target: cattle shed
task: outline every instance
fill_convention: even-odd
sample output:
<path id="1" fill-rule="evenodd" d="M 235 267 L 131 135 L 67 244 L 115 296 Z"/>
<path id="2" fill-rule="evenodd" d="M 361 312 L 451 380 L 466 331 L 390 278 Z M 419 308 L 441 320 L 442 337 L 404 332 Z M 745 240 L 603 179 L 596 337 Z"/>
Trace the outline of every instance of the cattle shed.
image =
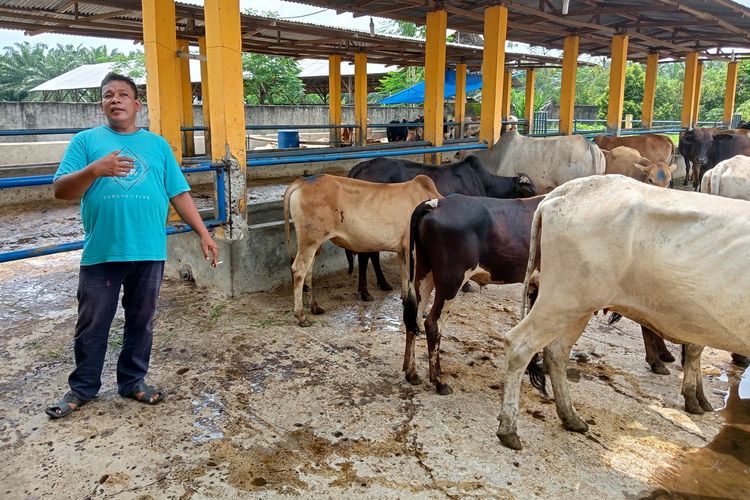
<path id="1" fill-rule="evenodd" d="M 204 121 L 209 133 L 207 163 L 226 165 L 226 224 L 217 230 L 229 262 L 219 280 L 196 274 L 196 279 L 232 294 L 244 291 L 252 281 L 237 271 L 244 268 L 249 257 L 245 253 L 248 214 L 246 178 L 248 161 L 255 165 L 292 163 L 301 157 L 247 159 L 241 55 L 244 51 L 300 57 L 329 59 L 329 124 L 335 144 L 342 121 L 340 62 L 354 61 L 354 143 L 364 146 L 367 135 L 367 63 L 425 67 L 424 136 L 427 148 L 409 150 L 410 154 L 423 153 L 426 162 L 439 164 L 441 152 L 462 146 L 444 145 L 444 82 L 446 66 L 457 71 L 456 122 L 464 117 L 466 71 L 482 69 L 483 81 L 479 143 L 468 147 L 491 147 L 499 138 L 503 119 L 509 117 L 511 71 L 521 69 L 527 72 L 525 119 L 530 120 L 534 97 L 535 67 L 562 65 L 560 133 L 572 134 L 576 72 L 580 54 L 611 57 L 608 131 L 618 135 L 621 127 L 625 66 L 627 59 L 647 61 L 647 79 L 642 121 L 647 129 L 652 123 L 657 63 L 685 58 L 687 75 L 683 100 L 682 127 L 690 127 L 696 122 L 702 60 L 726 57 L 729 66 L 724 120 L 728 122 L 733 112 L 738 60 L 727 47 L 750 48 L 750 9 L 730 0 L 550 1 L 523 0 L 479 2 L 462 1 L 382 0 L 364 1 L 312 0 L 301 3 L 337 10 L 414 22 L 426 26 L 426 40 L 380 35 L 241 13 L 238 0 L 206 0 L 202 6 L 167 1 L 82 0 L 5 0 L 0 7 L 0 27 L 25 30 L 29 35 L 48 32 L 122 38 L 144 43 L 151 129 L 166 138 L 181 161 L 183 129 L 192 127 L 189 78 L 188 59 L 201 59 Z M 509 40 L 563 51 L 562 58 L 505 51 Z M 445 42 L 447 28 L 484 35 L 484 47 Z"/>

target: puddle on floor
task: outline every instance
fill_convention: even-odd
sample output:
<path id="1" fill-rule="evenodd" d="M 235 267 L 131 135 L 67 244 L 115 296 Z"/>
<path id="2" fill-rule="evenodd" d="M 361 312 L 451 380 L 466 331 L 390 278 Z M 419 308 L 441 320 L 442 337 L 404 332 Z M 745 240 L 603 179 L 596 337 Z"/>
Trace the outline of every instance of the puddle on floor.
<path id="1" fill-rule="evenodd" d="M 201 400 L 192 400 L 193 412 L 199 418 L 192 424 L 199 432 L 192 437 L 192 441 L 198 443 L 204 443 L 214 440 L 222 439 L 224 434 L 220 427 L 220 423 L 224 420 L 224 405 L 220 402 L 219 397 L 215 394 L 204 393 Z"/>
<path id="2" fill-rule="evenodd" d="M 651 499 L 674 498 L 750 498 L 750 367 L 745 370 L 739 381 L 732 383 L 726 399 L 726 406 L 719 411 L 724 420 L 721 430 L 709 444 L 702 448 L 689 451 L 656 475 L 657 481 L 662 487 L 647 497 Z"/>

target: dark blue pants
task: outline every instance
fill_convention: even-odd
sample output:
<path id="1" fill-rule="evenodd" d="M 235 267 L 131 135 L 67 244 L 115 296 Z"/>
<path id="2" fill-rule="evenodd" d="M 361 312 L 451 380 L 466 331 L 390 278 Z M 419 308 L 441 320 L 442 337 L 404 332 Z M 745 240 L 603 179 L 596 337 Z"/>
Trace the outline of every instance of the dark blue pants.
<path id="1" fill-rule="evenodd" d="M 101 376 L 108 344 L 108 334 L 116 311 L 121 288 L 123 289 L 122 302 L 125 318 L 122 350 L 118 359 L 117 368 L 118 393 L 124 396 L 130 394 L 137 383 L 144 379 L 148 370 L 152 343 L 152 326 L 164 268 L 164 261 L 135 261 L 131 262 L 111 262 L 80 267 L 78 292 L 78 318 L 75 331 L 74 348 L 76 367 L 69 377 L 69 384 L 74 394 L 85 401 L 95 397 L 101 386 Z"/>

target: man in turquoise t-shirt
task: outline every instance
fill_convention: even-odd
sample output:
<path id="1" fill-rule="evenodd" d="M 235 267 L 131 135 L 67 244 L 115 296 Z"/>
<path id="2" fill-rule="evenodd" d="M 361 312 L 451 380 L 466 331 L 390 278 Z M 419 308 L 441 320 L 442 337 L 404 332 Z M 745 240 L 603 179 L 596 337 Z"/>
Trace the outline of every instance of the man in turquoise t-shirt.
<path id="1" fill-rule="evenodd" d="M 122 301 L 125 317 L 123 344 L 117 365 L 118 394 L 148 404 L 156 404 L 163 400 L 165 392 L 149 386 L 144 381 L 149 365 L 152 340 L 152 325 L 166 258 L 165 224 L 170 201 L 182 219 L 199 235 L 202 252 L 216 267 L 219 249 L 205 227 L 188 191 L 189 187 L 167 142 L 161 137 L 136 126 L 136 116 L 141 106 L 133 79 L 110 72 L 101 83 L 102 109 L 109 124 L 82 132 L 74 136 L 54 177 L 54 197 L 67 200 L 79 199 L 85 236 L 77 296 L 79 305 L 74 342 L 76 367 L 69 377 L 70 390 L 59 402 L 44 411 L 52 418 L 64 417 L 95 397 L 100 388 L 109 330 L 116 311 L 121 288 L 123 292 Z"/>

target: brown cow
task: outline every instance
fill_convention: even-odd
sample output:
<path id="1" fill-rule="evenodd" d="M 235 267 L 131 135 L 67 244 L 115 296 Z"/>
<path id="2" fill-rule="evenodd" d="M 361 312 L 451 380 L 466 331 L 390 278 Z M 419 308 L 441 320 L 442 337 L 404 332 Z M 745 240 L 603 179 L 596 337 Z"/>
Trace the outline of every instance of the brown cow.
<path id="1" fill-rule="evenodd" d="M 407 260 L 410 214 L 421 201 L 441 197 L 433 181 L 428 176 L 420 175 L 408 182 L 389 184 L 373 183 L 349 178 L 330 175 L 320 175 L 299 178 L 286 189 L 284 196 L 284 217 L 287 249 L 292 258 L 289 223 L 290 214 L 294 222 L 297 239 L 297 252 L 291 266 L 294 294 L 294 313 L 301 327 L 312 325 L 303 312 L 303 286 L 312 314 L 320 314 L 324 312 L 315 301 L 312 291 L 312 272 L 314 259 L 321 245 L 328 240 L 336 245 L 354 252 L 368 252 L 391 251 L 399 254 L 402 280 L 402 297 L 406 294 L 408 285 Z"/>
<path id="2" fill-rule="evenodd" d="M 616 136 L 598 135 L 592 140 L 602 149 L 607 150 L 611 150 L 619 146 L 626 146 L 635 149 L 644 157 L 654 162 L 662 161 L 669 165 L 674 162 L 675 152 L 674 142 L 667 135 L 653 134 L 645 134 L 621 136 Z"/>
<path id="3" fill-rule="evenodd" d="M 659 161 L 653 162 L 647 158 L 643 157 L 636 149 L 624 146 L 618 146 L 610 151 L 602 150 L 605 156 L 606 164 L 605 174 L 621 174 L 627 176 L 645 183 L 654 185 L 660 187 L 668 187 L 672 178 L 672 174 L 676 168 L 675 164 L 669 165 L 663 161 Z"/>

